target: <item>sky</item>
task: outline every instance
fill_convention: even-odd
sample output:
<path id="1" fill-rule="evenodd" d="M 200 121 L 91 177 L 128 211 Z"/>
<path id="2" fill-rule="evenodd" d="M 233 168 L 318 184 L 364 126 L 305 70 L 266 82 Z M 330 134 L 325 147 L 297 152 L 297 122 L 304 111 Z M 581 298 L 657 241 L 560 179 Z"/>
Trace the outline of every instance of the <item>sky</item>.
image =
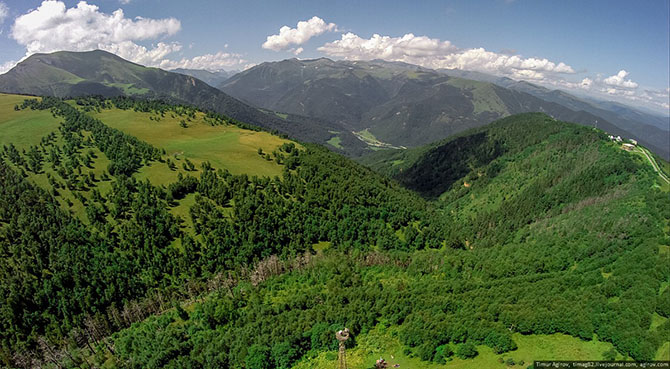
<path id="1" fill-rule="evenodd" d="M 526 81 L 586 96 L 621 102 L 669 115 L 670 0 L 633 1 L 629 0 L 552 1 L 548 0 L 399 1 L 391 0 L 286 1 L 142 0 L 0 0 L 0 73 L 4 73 L 33 53 L 63 50 L 80 51 L 103 49 L 140 64 L 168 69 L 181 68 L 216 70 L 243 70 L 259 63 L 296 57 L 306 59 L 322 57 L 353 60 L 381 59 L 406 62 L 430 68 L 454 68 L 477 71 Z"/>

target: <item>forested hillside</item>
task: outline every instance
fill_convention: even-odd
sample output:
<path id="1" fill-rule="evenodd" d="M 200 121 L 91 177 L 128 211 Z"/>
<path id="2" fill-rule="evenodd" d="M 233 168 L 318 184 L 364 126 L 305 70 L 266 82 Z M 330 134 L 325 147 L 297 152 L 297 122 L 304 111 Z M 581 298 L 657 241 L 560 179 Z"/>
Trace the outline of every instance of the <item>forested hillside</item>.
<path id="1" fill-rule="evenodd" d="M 0 157 L 0 293 L 7 299 L 0 309 L 0 362 L 9 366 L 140 368 L 275 368 L 335 366 L 335 331 L 346 325 L 353 333 L 350 349 L 368 347 L 355 368 L 369 368 L 375 355 L 393 342 L 403 348 L 399 356 L 435 365 L 487 355 L 533 361 L 518 337 L 566 334 L 585 344 L 608 349 L 574 359 L 628 358 L 651 359 L 664 349 L 670 329 L 667 295 L 670 276 L 669 198 L 658 185 L 656 174 L 641 158 L 610 143 L 602 133 L 535 113 L 509 117 L 491 126 L 417 151 L 377 157 L 378 166 L 395 175 L 397 182 L 318 146 L 285 141 L 273 136 L 255 142 L 273 142 L 252 155 L 242 141 L 216 141 L 242 152 L 249 171 L 233 164 L 238 159 L 218 151 L 209 154 L 193 147 L 205 143 L 199 132 L 267 135 L 231 118 L 189 107 L 126 98 L 62 100 L 56 98 L 22 99 L 4 96 L 11 110 L 0 117 L 3 146 Z M 175 132 L 175 141 L 144 135 L 142 126 Z M 29 135 L 15 127 L 23 120 L 27 128 L 40 122 L 43 135 Z M 381 337 L 372 349 L 372 337 Z"/>
<path id="2" fill-rule="evenodd" d="M 87 99 L 71 104 L 55 98 L 43 98 L 16 105 L 14 111 L 49 110 L 61 123 L 56 130 L 46 133 L 32 144 L 20 149 L 10 142 L 3 146 L 1 163 L 3 183 L 1 196 L 2 292 L 8 299 L 2 310 L 3 361 L 29 362 L 31 356 L 26 353 L 40 348 L 46 354 L 50 345 L 62 345 L 92 332 L 78 330 L 88 322 L 109 333 L 156 310 L 132 310 L 140 301 L 161 304 L 172 301 L 190 288 L 202 289 L 205 281 L 224 270 L 237 270 L 270 255 L 291 256 L 310 250 L 313 244 L 327 240 L 342 248 L 366 249 L 378 242 L 387 242 L 394 247 L 404 247 L 394 231 L 422 218 L 426 205 L 416 197 L 369 171 L 321 148 L 309 146 L 301 148 L 292 143 L 285 143 L 273 152 L 255 154 L 263 161 L 271 160 L 283 166 L 281 177 L 271 178 L 234 174 L 205 162 L 198 168 L 186 157 L 177 158 L 157 148 L 112 128 L 87 114 L 110 107 L 181 116 L 184 121 L 198 113 L 192 108 L 124 99 L 106 100 Z M 176 180 L 158 187 L 146 180 L 137 180 L 143 168 L 162 165 L 164 172 L 177 171 Z M 207 120 L 214 126 L 231 124 L 228 118 L 210 114 Z M 190 202 L 184 210 L 182 202 L 188 195 Z"/>
<path id="3" fill-rule="evenodd" d="M 542 113 L 510 117 L 495 124 L 491 129 L 468 135 L 428 151 L 416 165 L 402 171 L 401 178 L 414 178 L 432 171 L 458 174 L 430 182 L 442 189 L 423 193 L 444 193 L 437 203 L 439 243 L 432 243 L 429 231 L 410 226 L 401 235 L 407 247 L 391 253 L 378 245 L 372 253 L 331 254 L 330 258 L 312 260 L 298 271 L 272 259 L 258 268 L 271 274 L 286 273 L 256 287 L 242 279 L 234 290 L 222 289 L 203 302 L 190 305 L 191 313 L 169 313 L 114 335 L 121 362 L 130 363 L 131 358 L 143 358 L 137 366 L 167 365 L 177 367 L 191 361 L 207 367 L 216 365 L 253 368 L 290 367 L 295 360 L 301 368 L 335 364 L 333 356 L 323 358 L 319 353 L 336 350 L 333 332 L 347 325 L 369 346 L 370 337 L 390 329 L 375 341 L 374 352 L 385 352 L 384 343 L 400 342 L 403 355 L 439 363 L 476 356 L 478 351 L 487 352 L 488 358 L 516 357 L 514 331 L 526 335 L 565 333 L 585 341 L 598 340 L 612 343 L 615 349 L 604 350 L 590 359 L 631 357 L 638 360 L 655 358 L 670 331 L 665 297 L 670 276 L 668 260 L 668 197 L 658 187 L 656 176 L 644 161 L 607 142 L 600 132 L 553 120 Z M 440 149 L 454 143 L 463 156 L 446 155 L 441 162 Z M 156 340 L 155 330 L 171 337 L 159 344 L 143 345 Z M 376 357 L 363 353 L 362 361 L 369 367 Z M 516 361 L 538 359 L 525 353 Z M 218 345 L 202 345 L 212 340 Z M 586 359 L 576 354 L 571 359 Z"/>

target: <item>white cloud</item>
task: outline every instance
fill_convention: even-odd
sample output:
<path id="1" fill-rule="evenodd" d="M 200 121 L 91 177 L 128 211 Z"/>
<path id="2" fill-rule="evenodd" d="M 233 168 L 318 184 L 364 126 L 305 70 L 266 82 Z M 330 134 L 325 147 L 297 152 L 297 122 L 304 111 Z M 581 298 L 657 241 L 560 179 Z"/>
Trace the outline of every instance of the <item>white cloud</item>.
<path id="1" fill-rule="evenodd" d="M 335 31 L 337 26 L 333 23 L 327 23 L 322 19 L 316 16 L 306 21 L 299 21 L 295 29 L 288 26 L 280 27 L 279 34 L 268 36 L 266 40 L 262 45 L 263 48 L 278 51 L 287 49 L 292 45 L 301 45 L 303 44 L 313 37 L 320 35 L 328 31 Z"/>
<path id="2" fill-rule="evenodd" d="M 0 25 L 2 24 L 9 14 L 9 10 L 7 6 L 4 2 L 0 2 Z"/>
<path id="3" fill-rule="evenodd" d="M 528 69 L 513 69 L 511 75 L 514 79 L 525 80 L 541 80 L 545 79 L 545 74 Z"/>
<path id="4" fill-rule="evenodd" d="M 626 78 L 629 74 L 627 71 L 622 69 L 617 74 L 604 78 L 600 74 L 593 80 L 589 78 L 584 78 L 580 84 L 572 84 L 569 82 L 561 81 L 561 87 L 576 89 L 579 88 L 586 90 L 592 95 L 605 99 L 612 100 L 624 103 L 632 103 L 661 111 L 668 115 L 670 93 L 667 88 L 663 90 L 653 89 L 639 89 L 638 83 Z"/>
<path id="5" fill-rule="evenodd" d="M 130 3 L 132 1 L 130 0 L 119 0 L 120 3 L 124 5 L 126 5 Z"/>
<path id="6" fill-rule="evenodd" d="M 377 34 L 368 39 L 364 39 L 353 33 L 347 33 L 342 35 L 340 40 L 336 40 L 321 46 L 318 50 L 332 56 L 353 60 L 381 59 L 406 62 L 436 69 L 443 68 L 454 69 L 473 70 L 524 79 L 532 79 L 536 80 L 545 78 L 545 73 L 571 74 L 575 72 L 572 67 L 561 62 L 557 63 L 545 59 L 531 58 L 523 58 L 518 55 L 509 55 L 488 51 L 482 48 L 460 49 L 449 42 L 423 36 L 416 36 L 410 33 L 400 37 L 381 36 Z"/>
<path id="7" fill-rule="evenodd" d="M 115 54 L 123 58 L 145 66 L 158 66 L 167 55 L 181 50 L 181 45 L 177 43 L 166 43 L 160 42 L 149 49 L 143 46 L 134 43 L 130 41 L 119 42 L 121 43 L 102 45 L 98 48 Z"/>
<path id="8" fill-rule="evenodd" d="M 100 49 L 113 53 L 123 58 L 143 65 L 167 68 L 188 68 L 214 70 L 233 67 L 239 68 L 247 63 L 239 54 L 221 52 L 199 56 L 190 59 L 170 60 L 167 56 L 183 49 L 178 42 L 160 41 L 148 47 L 139 44 L 140 41 L 159 40 L 175 35 L 181 28 L 181 22 L 175 18 L 155 19 L 139 17 L 132 19 L 126 17 L 122 9 L 118 9 L 110 14 L 101 12 L 97 6 L 81 1 L 74 7 L 68 9 L 63 1 L 45 0 L 39 7 L 18 17 L 12 26 L 11 37 L 26 48 L 25 58 L 35 53 L 45 53 L 63 50 L 72 51 L 85 51 Z M 16 64 L 16 60 L 0 65 L 0 73 L 4 73 Z M 121 0 L 123 4 L 131 0 Z"/>
<path id="9" fill-rule="evenodd" d="M 396 38 L 375 34 L 369 39 L 364 39 L 350 32 L 341 36 L 341 39 L 326 44 L 318 49 L 326 54 L 353 60 L 380 59 L 403 61 L 410 58 L 414 59 L 438 56 L 447 55 L 457 50 L 449 41 L 441 41 L 437 39 L 431 39 L 425 36 L 421 36 L 417 37 L 412 34 L 407 34 L 400 38 Z"/>
<path id="10" fill-rule="evenodd" d="M 160 68 L 167 69 L 186 68 L 184 69 L 202 69 L 212 71 L 217 71 L 225 69 L 229 69 L 235 67 L 239 67 L 247 62 L 240 54 L 217 52 L 219 53 L 199 56 L 189 59 L 183 58 L 179 61 L 163 60 L 159 65 Z"/>
<path id="11" fill-rule="evenodd" d="M 304 51 L 303 47 L 298 47 L 298 48 L 293 50 L 292 53 L 297 56 L 298 55 Z"/>
<path id="12" fill-rule="evenodd" d="M 0 64 L 0 74 L 4 74 L 5 73 L 15 66 L 18 62 L 16 61 L 9 61 L 2 64 Z"/>
<path id="13" fill-rule="evenodd" d="M 122 9 L 118 9 L 111 14 L 102 13 L 97 6 L 81 1 L 74 7 L 68 9 L 62 1 L 46 0 L 38 8 L 18 17 L 12 26 L 11 37 L 18 43 L 26 47 L 26 56 L 40 52 L 50 52 L 62 50 L 75 51 L 84 51 L 98 49 L 109 51 L 135 62 L 152 65 L 160 61 L 164 56 L 181 48 L 179 44 L 161 42 L 149 49 L 136 43 L 136 41 L 149 40 L 176 34 L 182 28 L 180 23 L 176 18 L 152 19 L 138 17 L 134 19 L 126 18 Z"/>
<path id="14" fill-rule="evenodd" d="M 604 79 L 603 82 L 609 86 L 613 86 L 633 89 L 638 87 L 638 84 L 629 79 L 627 81 L 625 78 L 629 73 L 624 70 L 620 70 L 616 75 L 610 76 Z"/>
<path id="15" fill-rule="evenodd" d="M 564 79 L 544 79 L 541 84 L 562 89 L 572 90 L 577 92 L 586 93 L 590 96 L 605 100 L 611 100 L 626 104 L 637 105 L 647 107 L 669 116 L 670 100 L 670 89 L 653 89 L 623 88 L 606 84 L 602 76 L 598 75 L 593 79 L 587 77 L 578 82 L 571 82 Z"/>

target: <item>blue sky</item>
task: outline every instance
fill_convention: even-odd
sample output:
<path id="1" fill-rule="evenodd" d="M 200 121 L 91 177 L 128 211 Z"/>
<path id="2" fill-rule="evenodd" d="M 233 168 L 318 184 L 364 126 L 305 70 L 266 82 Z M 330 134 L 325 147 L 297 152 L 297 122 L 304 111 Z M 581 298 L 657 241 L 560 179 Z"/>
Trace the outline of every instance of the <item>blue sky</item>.
<path id="1" fill-rule="evenodd" d="M 64 49 L 73 50 L 103 48 L 139 63 L 166 68 L 185 67 L 208 69 L 242 69 L 257 63 L 294 57 L 309 58 L 325 56 L 335 59 L 364 59 L 379 58 L 404 61 L 433 68 L 456 68 L 474 70 L 528 81 L 581 94 L 619 101 L 664 112 L 668 112 L 669 60 L 669 0 L 639 1 L 532 1 L 528 0 L 446 1 L 190 1 L 188 7 L 181 1 L 155 0 L 92 0 L 85 4 L 75 1 L 0 0 L 0 52 L 0 73 L 5 71 L 30 53 Z M 280 27 L 289 27 L 282 33 Z"/>

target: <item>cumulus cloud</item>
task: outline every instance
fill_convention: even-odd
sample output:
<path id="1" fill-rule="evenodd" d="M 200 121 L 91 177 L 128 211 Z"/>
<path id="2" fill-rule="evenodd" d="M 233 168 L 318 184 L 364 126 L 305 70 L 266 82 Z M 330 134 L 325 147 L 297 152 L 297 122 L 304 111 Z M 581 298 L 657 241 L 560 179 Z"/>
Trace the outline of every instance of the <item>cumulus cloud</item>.
<path id="1" fill-rule="evenodd" d="M 288 26 L 284 26 L 280 28 L 279 34 L 268 36 L 266 40 L 262 45 L 262 48 L 277 51 L 288 49 L 292 45 L 302 45 L 314 36 L 317 36 L 329 31 L 335 31 L 337 27 L 335 23 L 327 23 L 322 19 L 316 16 L 306 21 L 298 21 L 296 28 L 291 28 Z M 303 48 L 295 49 L 296 50 L 300 50 Z"/>
<path id="2" fill-rule="evenodd" d="M 625 70 L 621 70 L 615 75 L 609 76 L 603 80 L 604 83 L 610 86 L 620 87 L 625 88 L 633 89 L 638 87 L 638 84 L 629 79 L 628 80 L 624 79 L 630 74 Z"/>
<path id="3" fill-rule="evenodd" d="M 18 62 L 13 60 L 11 61 L 10 61 L 0 64 L 0 74 L 4 74 L 5 73 L 15 66 Z"/>
<path id="4" fill-rule="evenodd" d="M 630 88 L 607 84 L 605 80 L 611 77 L 603 78 L 599 74 L 594 78 L 585 77 L 579 82 L 571 82 L 561 78 L 557 79 L 545 79 L 542 84 L 555 87 L 557 88 L 585 92 L 590 96 L 606 100 L 611 100 L 626 104 L 632 104 L 647 107 L 669 116 L 670 103 L 670 89 L 650 89 Z M 620 78 L 625 78 L 625 75 L 621 75 Z M 610 84 L 613 81 L 609 80 Z"/>
<path id="5" fill-rule="evenodd" d="M 219 52 L 214 54 L 208 54 L 188 59 L 184 58 L 178 61 L 174 61 L 167 59 L 160 62 L 159 67 L 165 69 L 174 69 L 178 68 L 193 69 L 202 69 L 212 71 L 217 71 L 234 67 L 238 67 L 248 62 L 244 59 L 243 59 L 241 54 Z"/>
<path id="6" fill-rule="evenodd" d="M 545 74 L 543 73 L 528 69 L 512 69 L 511 73 L 511 77 L 515 79 L 524 80 L 541 80 L 545 79 Z"/>
<path id="7" fill-rule="evenodd" d="M 170 60 L 168 56 L 183 49 L 178 42 L 163 41 L 166 38 L 174 35 L 181 30 L 181 22 L 174 18 L 154 19 L 139 17 L 127 18 L 121 8 L 109 14 L 101 12 L 98 6 L 82 1 L 72 8 L 67 8 L 64 2 L 59 0 L 44 0 L 39 7 L 16 18 L 11 29 L 11 37 L 18 43 L 26 48 L 25 58 L 35 53 L 45 53 L 63 50 L 72 51 L 85 51 L 100 49 L 116 54 L 123 58 L 143 65 L 167 68 L 176 68 L 180 67 L 197 69 L 218 70 L 228 67 L 239 68 L 247 63 L 239 54 L 221 52 L 177 60 Z M 16 64 L 16 60 L 0 65 L 0 73 L 4 73 Z M 138 43 L 146 40 L 159 41 L 148 47 Z M 121 3 L 127 4 L 131 0 L 120 0 Z"/>
<path id="8" fill-rule="evenodd" d="M 349 32 L 341 36 L 341 39 L 326 44 L 318 49 L 320 51 L 332 56 L 355 60 L 376 59 L 394 60 L 399 61 L 411 58 L 415 59 L 447 55 L 457 50 L 449 41 L 442 41 L 424 36 L 417 37 L 412 34 L 407 34 L 402 37 L 397 38 L 375 34 L 369 39 L 364 39 L 355 34 Z"/>
<path id="9" fill-rule="evenodd" d="M 582 82 L 579 87 L 590 92 L 592 94 L 603 98 L 610 99 L 622 102 L 632 102 L 650 107 L 665 109 L 667 115 L 668 101 L 668 91 L 664 90 L 646 89 L 642 90 L 638 89 L 639 85 L 631 80 L 626 78 L 629 74 L 627 71 L 622 69 L 617 74 L 604 78 L 600 74 L 593 80 L 589 78 L 585 78 Z"/>
<path id="10" fill-rule="evenodd" d="M 18 17 L 12 26 L 11 37 L 18 43 L 26 47 L 26 56 L 41 52 L 51 52 L 60 50 L 81 51 L 100 49 L 112 52 L 124 58 L 143 64 L 154 64 L 168 54 L 181 49 L 177 43 L 159 43 L 151 48 L 138 45 L 136 41 L 148 40 L 176 34 L 182 28 L 180 23 L 176 18 L 156 19 L 138 18 L 132 19 L 126 18 L 122 9 L 118 9 L 111 14 L 102 13 L 97 6 L 81 1 L 74 7 L 68 9 L 62 1 L 46 0 L 38 8 Z"/>
<path id="11" fill-rule="evenodd" d="M 0 2 L 0 25 L 4 23 L 4 21 L 7 17 L 9 14 L 9 10 L 7 6 L 4 2 Z"/>
<path id="12" fill-rule="evenodd" d="M 450 42 L 424 36 L 416 36 L 410 33 L 400 37 L 381 36 L 376 34 L 367 40 L 353 33 L 342 34 L 341 39 L 323 45 L 318 50 L 332 56 L 353 60 L 381 59 L 406 62 L 436 69 L 442 68 L 453 69 L 473 70 L 524 79 L 545 79 L 545 73 L 553 73 L 570 74 L 575 73 L 572 67 L 561 62 L 557 63 L 545 59 L 531 58 L 492 52 L 482 48 L 462 49 L 455 46 Z"/>

